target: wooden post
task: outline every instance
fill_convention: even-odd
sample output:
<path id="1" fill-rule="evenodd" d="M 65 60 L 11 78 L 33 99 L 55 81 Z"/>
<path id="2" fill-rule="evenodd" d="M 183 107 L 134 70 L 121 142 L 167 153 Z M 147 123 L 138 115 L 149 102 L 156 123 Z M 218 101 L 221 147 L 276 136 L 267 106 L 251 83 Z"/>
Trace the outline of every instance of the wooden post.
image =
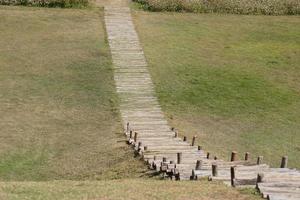
<path id="1" fill-rule="evenodd" d="M 259 190 L 258 183 L 262 183 L 263 182 L 264 174 L 262 173 L 258 173 L 257 178 L 256 185 L 256 189 Z"/>
<path id="2" fill-rule="evenodd" d="M 138 142 L 138 146 L 137 149 L 139 152 L 142 145 L 142 142 Z"/>
<path id="3" fill-rule="evenodd" d="M 257 161 L 257 165 L 258 165 L 262 164 L 263 158 L 263 156 L 258 156 Z"/>
<path id="4" fill-rule="evenodd" d="M 207 159 L 210 159 L 210 154 L 211 153 L 207 152 Z"/>
<path id="5" fill-rule="evenodd" d="M 170 164 L 174 164 L 174 161 L 172 160 L 171 159 Z"/>
<path id="6" fill-rule="evenodd" d="M 195 144 L 196 138 L 198 136 L 193 136 L 192 142 L 192 146 L 196 145 Z"/>
<path id="7" fill-rule="evenodd" d="M 195 170 L 200 170 L 202 165 L 202 161 L 201 160 L 197 160 Z"/>
<path id="8" fill-rule="evenodd" d="M 199 151 L 202 150 L 202 146 L 198 146 L 198 149 Z"/>
<path id="9" fill-rule="evenodd" d="M 257 178 L 257 183 L 262 183 L 263 182 L 264 174 L 262 173 L 258 173 Z"/>
<path id="10" fill-rule="evenodd" d="M 178 131 L 175 130 L 175 138 L 179 137 L 178 136 Z"/>
<path id="11" fill-rule="evenodd" d="M 217 156 L 216 157 L 215 155 L 214 160 L 217 160 Z"/>
<path id="12" fill-rule="evenodd" d="M 144 146 L 144 151 L 147 151 L 148 148 L 146 147 L 148 146 Z"/>
<path id="13" fill-rule="evenodd" d="M 231 162 L 238 160 L 237 159 L 237 152 L 236 151 L 232 151 L 231 156 Z"/>
<path id="14" fill-rule="evenodd" d="M 231 186 L 234 187 L 235 187 L 235 166 L 234 166 L 230 168 L 231 176 Z"/>
<path id="15" fill-rule="evenodd" d="M 248 152 L 246 152 L 245 155 L 245 161 L 248 161 L 249 159 L 249 157 L 250 153 Z"/>
<path id="16" fill-rule="evenodd" d="M 155 155 L 153 158 L 154 161 L 157 161 L 155 160 L 157 159 Z"/>
<path id="17" fill-rule="evenodd" d="M 129 136 L 131 140 L 132 138 L 132 130 L 130 130 L 130 136 Z"/>
<path id="18" fill-rule="evenodd" d="M 176 129 L 173 127 L 171 127 L 171 131 L 174 131 Z"/>
<path id="19" fill-rule="evenodd" d="M 182 153 L 180 152 L 181 153 L 177 153 L 177 164 L 181 164 L 182 158 Z"/>
<path id="20" fill-rule="evenodd" d="M 126 133 L 128 133 L 130 128 L 129 127 L 129 122 L 127 122 Z"/>
<path id="21" fill-rule="evenodd" d="M 137 142 L 137 138 L 138 134 L 136 131 L 134 134 L 134 142 Z"/>
<path id="22" fill-rule="evenodd" d="M 212 176 L 215 176 L 213 177 L 218 176 L 218 167 L 216 163 L 215 163 L 213 164 L 212 165 Z"/>
<path id="23" fill-rule="evenodd" d="M 279 167 L 283 168 L 287 168 L 288 158 L 288 156 L 283 156 L 281 162 L 281 166 Z"/>
<path id="24" fill-rule="evenodd" d="M 166 162 L 167 160 L 166 156 L 165 158 L 164 156 L 162 159 L 162 162 Z"/>
<path id="25" fill-rule="evenodd" d="M 187 137 L 185 135 L 183 138 L 183 141 L 187 141 Z"/>

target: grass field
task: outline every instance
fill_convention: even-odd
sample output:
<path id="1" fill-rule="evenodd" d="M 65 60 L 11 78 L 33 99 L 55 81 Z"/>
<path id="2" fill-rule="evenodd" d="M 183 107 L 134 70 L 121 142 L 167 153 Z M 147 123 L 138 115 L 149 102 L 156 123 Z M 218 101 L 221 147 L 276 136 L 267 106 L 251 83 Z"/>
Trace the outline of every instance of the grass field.
<path id="1" fill-rule="evenodd" d="M 178 128 L 181 135 L 186 135 L 190 138 L 194 135 L 198 135 L 198 142 L 207 150 L 216 153 L 220 158 L 229 159 L 230 151 L 237 150 L 241 155 L 248 150 L 253 158 L 258 155 L 263 155 L 266 162 L 279 167 L 281 156 L 289 155 L 289 167 L 300 167 L 300 65 L 300 16 L 256 16 L 178 13 L 155 13 L 136 11 L 134 17 L 138 32 L 143 45 L 160 102 L 171 124 Z"/>
<path id="2" fill-rule="evenodd" d="M 127 177 L 138 177 L 143 170 L 143 164 L 132 157 L 132 152 L 124 142 L 118 109 L 118 102 L 114 87 L 113 75 L 108 45 L 105 40 L 105 34 L 102 22 L 102 11 L 98 9 L 91 10 L 67 9 L 46 9 L 19 7 L 9 7 L 1 6 L 0 11 L 0 118 L 0 180 L 12 180 L 16 181 L 29 180 L 42 180 L 65 179 L 83 180 L 90 179 L 109 179 Z"/>
<path id="3" fill-rule="evenodd" d="M 143 163 L 133 157 L 133 152 L 125 143 L 121 126 L 110 55 L 104 32 L 103 13 L 101 9 L 53 9 L 0 6 L 0 131 L 0 199 L 10 200 L 23 199 L 35 200 L 40 199 L 47 200 L 58 199 L 65 200 L 86 199 L 90 200 L 153 199 L 164 200 L 168 199 L 215 200 L 221 199 L 248 200 L 260 199 L 256 196 L 248 194 L 254 191 L 245 191 L 241 192 L 218 183 L 209 183 L 205 181 L 189 182 L 158 181 L 157 178 L 151 179 L 144 173 L 145 169 Z"/>
<path id="4" fill-rule="evenodd" d="M 11 200 L 15 200 L 19 199 L 26 200 L 50 200 L 54 199 L 67 200 L 77 200 L 81 199 L 88 200 L 138 200 L 142 199 L 147 200 L 181 200 L 185 199 L 192 200 L 222 200 L 226 199 L 231 200 L 256 200 L 260 199 L 259 197 L 254 195 L 250 196 L 242 193 L 249 193 L 249 191 L 239 192 L 237 190 L 229 189 L 225 186 L 221 184 L 213 184 L 210 182 L 195 182 L 187 181 L 177 182 L 165 181 L 143 180 L 128 180 L 125 180 L 81 182 L 71 181 L 34 182 L 18 182 L 0 183 L 0 199 Z"/>

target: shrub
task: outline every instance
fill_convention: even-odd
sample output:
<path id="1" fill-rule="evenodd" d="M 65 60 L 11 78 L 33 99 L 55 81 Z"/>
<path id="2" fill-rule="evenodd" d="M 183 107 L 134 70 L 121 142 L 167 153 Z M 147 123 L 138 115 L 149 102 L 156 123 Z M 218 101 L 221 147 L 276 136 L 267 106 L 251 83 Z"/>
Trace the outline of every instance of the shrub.
<path id="1" fill-rule="evenodd" d="M 221 13 L 244 14 L 253 14 L 276 15 L 296 15 L 300 14 L 300 0 L 134 0 L 142 4 L 144 8 L 149 10 L 156 11 L 176 11 L 199 12 L 204 12 L 208 13 L 217 12 Z"/>
<path id="2" fill-rule="evenodd" d="M 49 7 L 60 7 L 64 8 L 75 7 L 84 7 L 88 5 L 88 0 L 0 0 L 0 5 L 19 5 L 30 6 Z"/>

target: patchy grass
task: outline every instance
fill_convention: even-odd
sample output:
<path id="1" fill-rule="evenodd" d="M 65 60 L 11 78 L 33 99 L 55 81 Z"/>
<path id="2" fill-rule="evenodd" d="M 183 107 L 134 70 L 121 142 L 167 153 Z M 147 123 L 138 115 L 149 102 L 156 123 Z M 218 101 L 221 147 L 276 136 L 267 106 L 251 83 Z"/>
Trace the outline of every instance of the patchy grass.
<path id="1" fill-rule="evenodd" d="M 250 200 L 261 199 L 257 196 L 238 193 L 238 190 L 230 189 L 223 185 L 204 181 L 190 182 L 192 181 L 184 182 L 159 181 L 147 180 L 128 180 L 123 180 L 106 181 L 88 182 L 62 181 L 40 182 L 18 182 L 0 183 L 0 198 L 4 198 L 8 200 L 26 199 L 35 200 L 39 199 L 48 200 L 56 199 L 67 200 L 87 199 L 91 200 L 97 199 L 110 200 L 137 200 L 141 199 L 150 200 L 180 200 L 184 199 L 195 200 L 222 200 L 226 199 L 239 200 Z"/>
<path id="2" fill-rule="evenodd" d="M 136 11 L 134 17 L 138 32 L 143 45 L 160 102 L 169 119 L 170 123 L 180 130 L 180 134 L 189 136 L 198 135 L 198 141 L 206 149 L 225 159 L 229 158 L 230 152 L 235 149 L 242 154 L 247 151 L 251 152 L 253 158 L 258 155 L 263 155 L 266 162 L 279 167 L 281 155 L 289 155 L 289 167 L 300 167 L 299 155 L 300 151 L 300 86 L 299 82 L 300 72 L 300 18 L 295 16 L 248 16 L 180 13 L 152 13 Z"/>
<path id="3" fill-rule="evenodd" d="M 116 96 L 109 50 L 108 46 L 105 40 L 102 11 L 98 9 L 90 10 L 69 10 L 0 6 L 0 72 L 0 176 L 0 180 L 42 180 L 65 179 L 85 180 L 110 179 L 140 176 L 144 169 L 143 164 L 132 157 L 132 152 L 126 145 L 121 132 L 122 128 L 118 111 L 118 102 Z"/>

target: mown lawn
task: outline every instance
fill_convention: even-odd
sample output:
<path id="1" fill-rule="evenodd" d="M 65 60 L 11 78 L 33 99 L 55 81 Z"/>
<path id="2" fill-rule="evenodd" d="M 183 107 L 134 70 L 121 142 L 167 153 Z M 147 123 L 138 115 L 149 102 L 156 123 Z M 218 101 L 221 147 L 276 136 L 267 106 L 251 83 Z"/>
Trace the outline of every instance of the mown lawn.
<path id="1" fill-rule="evenodd" d="M 12 180 L 16 181 L 31 180 L 76 179 L 74 180 L 99 179 L 110 179 L 128 177 L 139 177 L 144 170 L 142 163 L 133 158 L 131 149 L 125 144 L 120 121 L 117 96 L 116 96 L 109 49 L 105 39 L 105 33 L 103 25 L 103 12 L 99 9 L 51 9 L 1 6 L 0 11 L 0 128 L 0 180 Z"/>
<path id="2" fill-rule="evenodd" d="M 182 199 L 192 200 L 257 200 L 262 198 L 255 195 L 247 195 L 250 191 L 239 192 L 233 189 L 228 189 L 225 185 L 203 181 L 205 182 L 180 181 L 182 182 L 166 181 L 162 181 L 135 179 L 122 179 L 124 180 L 102 181 L 87 181 L 83 182 L 75 181 L 61 181 L 39 182 L 12 182 L 6 183 L 0 182 L 0 199 L 13 200 L 21 199 L 24 200 L 51 200 L 55 199 L 64 200 L 126 200 L 178 200 L 184 200 Z"/>
<path id="3" fill-rule="evenodd" d="M 160 102 L 171 124 L 179 130 L 180 134 L 189 136 L 198 135 L 198 142 L 207 150 L 215 153 L 220 157 L 228 159 L 231 151 L 236 150 L 241 154 L 247 151 L 251 152 L 253 159 L 258 155 L 263 155 L 266 162 L 279 167 L 281 156 L 289 155 L 289 167 L 300 167 L 300 24 L 300 16 L 253 16 L 209 14 L 165 13 L 152 13 L 135 10 L 134 15 L 135 23 L 142 43 Z"/>

